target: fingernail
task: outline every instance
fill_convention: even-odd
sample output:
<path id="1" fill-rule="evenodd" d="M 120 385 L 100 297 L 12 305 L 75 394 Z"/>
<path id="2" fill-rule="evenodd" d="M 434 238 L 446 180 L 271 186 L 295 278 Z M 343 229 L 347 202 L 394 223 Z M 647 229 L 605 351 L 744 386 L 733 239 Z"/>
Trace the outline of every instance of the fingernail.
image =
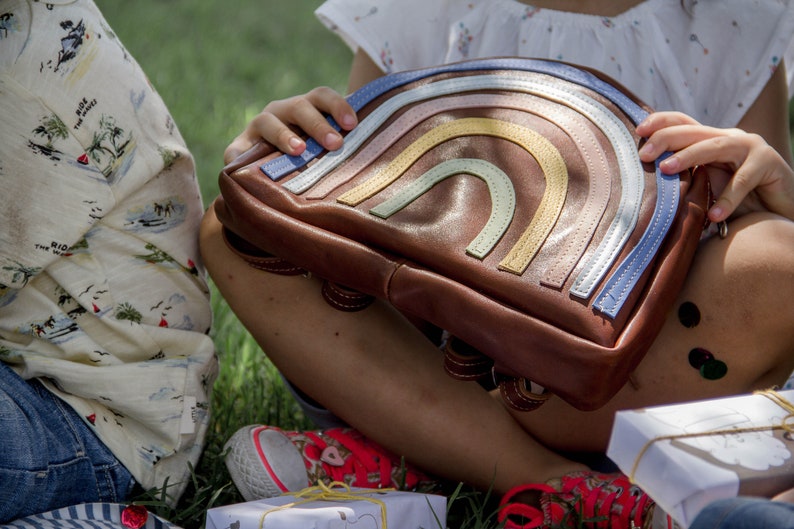
<path id="1" fill-rule="evenodd" d="M 637 125 L 637 128 L 644 127 L 648 126 L 651 120 L 650 121 L 650 117 L 651 116 L 647 117 L 643 120 Z"/>
<path id="2" fill-rule="evenodd" d="M 642 147 L 639 152 L 640 156 L 643 156 L 652 154 L 654 150 L 654 146 L 650 142 L 646 142 Z"/>
<path id="3" fill-rule="evenodd" d="M 324 141 L 324 145 L 327 146 L 333 145 L 338 142 L 341 138 L 339 134 L 331 132 L 330 132 L 325 136 Z"/>
<path id="4" fill-rule="evenodd" d="M 672 173 L 674 172 L 678 172 L 680 165 L 680 160 L 675 156 L 671 156 L 660 163 L 660 167 L 663 171 Z"/>
<path id="5" fill-rule="evenodd" d="M 718 205 L 714 205 L 709 211 L 709 218 L 713 220 L 718 222 L 723 220 L 724 211 L 722 207 Z"/>
<path id="6" fill-rule="evenodd" d="M 344 128 L 349 129 L 355 126 L 356 122 L 356 117 L 350 114 L 346 114 L 342 116 L 341 124 Z"/>
<path id="7" fill-rule="evenodd" d="M 298 150 L 303 147 L 304 143 L 303 142 L 300 138 L 294 136 L 290 138 L 288 143 L 290 148 L 294 151 Z"/>

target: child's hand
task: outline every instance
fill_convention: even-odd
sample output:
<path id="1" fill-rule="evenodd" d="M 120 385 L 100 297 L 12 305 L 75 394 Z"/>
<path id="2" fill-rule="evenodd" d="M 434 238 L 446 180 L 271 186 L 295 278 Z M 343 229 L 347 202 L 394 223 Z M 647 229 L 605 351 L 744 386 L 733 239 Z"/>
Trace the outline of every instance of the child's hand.
<path id="1" fill-rule="evenodd" d="M 320 143 L 325 149 L 332 150 L 340 148 L 343 140 L 341 135 L 329 125 L 324 114 L 331 115 L 344 131 L 349 131 L 357 125 L 356 114 L 344 98 L 338 92 L 326 87 L 319 87 L 305 94 L 269 103 L 246 127 L 244 131 L 232 141 L 225 151 L 224 159 L 226 164 L 263 139 L 285 153 L 298 156 L 305 148 L 305 143 L 295 131 L 303 131 Z"/>
<path id="2" fill-rule="evenodd" d="M 674 151 L 673 155 L 660 163 L 661 170 L 667 174 L 673 174 L 697 166 L 704 166 L 717 200 L 707 213 L 711 222 L 720 222 L 735 214 L 740 215 L 750 211 L 767 210 L 794 220 L 794 172 L 784 158 L 759 135 L 745 132 L 739 129 L 719 129 L 702 125 L 687 115 L 676 112 L 658 112 L 651 115 L 637 127 L 637 134 L 649 139 L 640 151 L 640 159 L 645 162 L 652 162 L 665 151 Z"/>

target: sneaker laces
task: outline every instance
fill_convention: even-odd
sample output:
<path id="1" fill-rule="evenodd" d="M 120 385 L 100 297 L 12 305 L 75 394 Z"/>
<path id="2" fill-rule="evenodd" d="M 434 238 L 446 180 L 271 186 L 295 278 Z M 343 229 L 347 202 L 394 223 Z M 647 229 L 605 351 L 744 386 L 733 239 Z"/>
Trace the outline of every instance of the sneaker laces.
<path id="1" fill-rule="evenodd" d="M 497 520 L 504 524 L 504 529 L 534 529 L 543 526 L 546 521 L 544 513 L 541 509 L 515 499 L 517 496 L 531 492 L 552 493 L 558 492 L 550 486 L 542 484 L 529 484 L 515 487 L 506 493 L 500 501 Z"/>
<path id="2" fill-rule="evenodd" d="M 317 479 L 342 482 L 352 486 L 371 488 L 387 488 L 391 487 L 413 489 L 422 481 L 429 481 L 428 477 L 413 469 L 409 469 L 403 461 L 368 439 L 355 430 L 343 428 L 336 428 L 315 432 L 303 432 L 298 435 L 305 437 L 305 445 L 299 447 L 304 455 L 308 472 Z M 293 438 L 293 442 L 301 443 Z"/>
<path id="3" fill-rule="evenodd" d="M 502 500 L 499 516 L 499 521 L 506 521 L 506 529 L 530 529 L 540 527 L 559 527 L 605 529 L 624 529 L 641 528 L 650 518 L 650 512 L 653 502 L 648 496 L 621 474 L 604 474 L 589 472 L 577 472 L 562 477 L 547 484 L 535 484 L 519 486 L 509 491 Z M 540 492 L 540 508 L 515 501 L 515 496 L 532 491 Z"/>

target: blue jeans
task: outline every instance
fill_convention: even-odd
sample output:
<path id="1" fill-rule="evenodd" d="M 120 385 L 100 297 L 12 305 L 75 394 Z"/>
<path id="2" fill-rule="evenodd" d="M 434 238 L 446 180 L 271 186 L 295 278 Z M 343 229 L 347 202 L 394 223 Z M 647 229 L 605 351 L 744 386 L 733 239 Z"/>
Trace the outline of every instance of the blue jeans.
<path id="1" fill-rule="evenodd" d="M 719 500 L 709 505 L 700 512 L 689 529 L 794 529 L 794 504 L 774 501 L 758 498 L 739 497 L 725 500 Z"/>
<path id="2" fill-rule="evenodd" d="M 20 517 L 85 502 L 116 502 L 124 500 L 135 484 L 131 475 L 97 437 L 73 409 L 46 389 L 37 380 L 25 381 L 4 363 L 0 362 L 0 524 Z"/>

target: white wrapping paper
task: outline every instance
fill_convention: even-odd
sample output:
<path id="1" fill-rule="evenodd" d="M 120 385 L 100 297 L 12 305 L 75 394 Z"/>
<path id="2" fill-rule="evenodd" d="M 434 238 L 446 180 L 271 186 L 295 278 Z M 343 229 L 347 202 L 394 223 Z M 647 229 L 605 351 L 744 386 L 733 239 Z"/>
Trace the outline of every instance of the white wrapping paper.
<path id="1" fill-rule="evenodd" d="M 382 492 L 370 489 L 359 489 L 339 490 L 334 487 L 335 494 L 321 497 L 309 489 L 299 493 L 215 508 L 207 510 L 206 529 L 419 529 L 446 529 L 446 498 L 436 495 L 397 491 Z"/>
<path id="2" fill-rule="evenodd" d="M 758 394 L 617 412 L 607 455 L 667 513 L 683 527 L 688 527 L 702 508 L 714 500 L 742 495 L 770 496 L 794 486 L 794 442 L 787 423 L 794 423 L 789 415 L 794 391 L 783 391 L 778 393 Z"/>

